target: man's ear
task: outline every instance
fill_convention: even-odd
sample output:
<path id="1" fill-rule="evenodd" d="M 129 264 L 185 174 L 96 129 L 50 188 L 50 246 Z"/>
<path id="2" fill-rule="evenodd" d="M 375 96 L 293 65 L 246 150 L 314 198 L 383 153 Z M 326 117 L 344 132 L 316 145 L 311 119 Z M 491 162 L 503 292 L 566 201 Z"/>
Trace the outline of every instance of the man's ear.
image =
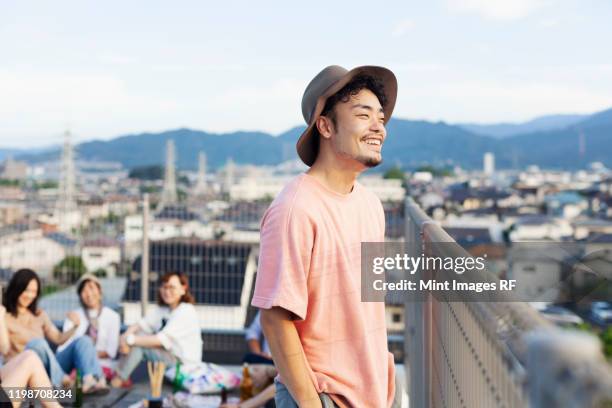
<path id="1" fill-rule="evenodd" d="M 333 130 L 333 124 L 330 118 L 329 118 L 325 116 L 319 116 L 316 121 L 316 126 L 318 131 L 321 136 L 327 139 L 331 138 L 331 137 Z"/>

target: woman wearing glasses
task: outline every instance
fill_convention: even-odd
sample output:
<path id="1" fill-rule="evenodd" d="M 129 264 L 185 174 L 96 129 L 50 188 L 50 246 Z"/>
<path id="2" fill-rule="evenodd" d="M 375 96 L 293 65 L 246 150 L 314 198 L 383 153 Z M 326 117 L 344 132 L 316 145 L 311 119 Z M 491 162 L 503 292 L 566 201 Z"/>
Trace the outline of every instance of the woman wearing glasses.
<path id="1" fill-rule="evenodd" d="M 178 362 L 185 364 L 201 362 L 202 354 L 202 342 L 198 316 L 193 305 L 194 301 L 189 289 L 188 279 L 183 273 L 169 272 L 161 277 L 158 295 L 158 307 L 148 312 L 146 316 L 137 323 L 130 326 L 120 338 L 120 352 L 124 355 L 118 365 L 116 374 L 110 383 L 114 387 L 124 387 L 129 386 L 129 376 L 143 359 L 147 361 L 161 361 L 170 366 Z"/>

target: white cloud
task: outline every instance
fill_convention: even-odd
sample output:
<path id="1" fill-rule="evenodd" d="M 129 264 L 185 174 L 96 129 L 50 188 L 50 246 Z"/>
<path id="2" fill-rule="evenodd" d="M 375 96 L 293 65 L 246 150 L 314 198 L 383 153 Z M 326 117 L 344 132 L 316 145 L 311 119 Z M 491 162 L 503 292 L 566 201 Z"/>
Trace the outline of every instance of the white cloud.
<path id="1" fill-rule="evenodd" d="M 540 20 L 539 25 L 543 28 L 553 28 L 558 26 L 561 24 L 561 20 L 557 18 L 548 18 Z"/>
<path id="2" fill-rule="evenodd" d="M 468 12 L 477 14 L 484 18 L 494 20 L 514 20 L 523 18 L 552 3 L 553 0 L 446 0 L 451 11 Z"/>
<path id="3" fill-rule="evenodd" d="M 57 135 L 68 125 L 80 130 L 89 138 L 106 135 L 120 123 L 125 128 L 137 128 L 136 123 L 143 127 L 158 117 L 168 116 L 180 110 L 178 103 L 167 97 L 162 98 L 155 95 L 146 95 L 129 89 L 123 81 L 112 76 L 91 74 L 80 74 L 76 75 L 35 72 L 13 72 L 0 70 L 0 88 L 3 94 L 11 97 L 0 98 L 0 145 L 23 145 L 30 144 L 25 138 L 33 138 L 32 142 L 44 135 Z M 49 138 L 49 142 L 56 141 L 54 136 Z"/>
<path id="4" fill-rule="evenodd" d="M 205 110 L 214 117 L 218 118 L 216 123 L 209 123 L 207 129 L 218 131 L 230 131 L 238 128 L 260 130 L 275 133 L 279 133 L 304 122 L 301 113 L 301 98 L 307 83 L 293 78 L 280 78 L 268 84 L 263 83 L 259 86 L 247 86 L 233 87 L 223 91 L 206 105 Z"/>
<path id="5" fill-rule="evenodd" d="M 116 54 L 112 53 L 105 53 L 98 56 L 98 61 L 105 64 L 114 65 L 123 65 L 130 64 L 134 63 L 138 61 L 136 57 L 127 55 Z"/>
<path id="6" fill-rule="evenodd" d="M 70 111 L 84 114 L 123 111 L 156 112 L 176 108 L 175 103 L 167 98 L 156 98 L 130 92 L 123 81 L 111 76 L 90 74 L 81 74 L 75 75 L 61 74 L 30 73 L 24 72 L 20 73 L 4 72 L 0 71 L 0 87 L 5 95 L 11 95 L 11 98 L 0 98 L 0 114 L 14 114 L 26 111 L 32 114 L 45 116 L 45 112 L 54 111 Z"/>
<path id="7" fill-rule="evenodd" d="M 408 31 L 412 30 L 415 26 L 415 25 L 414 21 L 407 19 L 406 19 L 397 23 L 393 29 L 392 34 L 393 37 L 401 37 L 405 35 Z"/>

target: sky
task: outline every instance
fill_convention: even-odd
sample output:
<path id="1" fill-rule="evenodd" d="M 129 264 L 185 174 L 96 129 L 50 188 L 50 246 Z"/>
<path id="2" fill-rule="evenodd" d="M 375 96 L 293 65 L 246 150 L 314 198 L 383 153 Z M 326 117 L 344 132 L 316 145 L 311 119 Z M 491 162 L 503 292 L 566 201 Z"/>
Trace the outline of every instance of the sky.
<path id="1" fill-rule="evenodd" d="M 32 148 L 62 143 L 62 133 L 70 128 L 76 140 L 109 139 L 127 134 L 162 131 L 184 127 L 214 132 L 257 130 L 276 134 L 303 123 L 300 106 L 302 94 L 310 79 L 327 65 L 336 64 L 349 68 L 361 65 L 382 65 L 395 72 L 400 87 L 394 117 L 435 121 L 488 123 L 524 121 L 545 114 L 595 112 L 612 107 L 612 55 L 607 44 L 612 38 L 612 2 L 605 0 L 541 0 L 323 1 L 293 2 L 205 1 L 29 1 L 3 0 L 0 20 L 0 147 Z"/>

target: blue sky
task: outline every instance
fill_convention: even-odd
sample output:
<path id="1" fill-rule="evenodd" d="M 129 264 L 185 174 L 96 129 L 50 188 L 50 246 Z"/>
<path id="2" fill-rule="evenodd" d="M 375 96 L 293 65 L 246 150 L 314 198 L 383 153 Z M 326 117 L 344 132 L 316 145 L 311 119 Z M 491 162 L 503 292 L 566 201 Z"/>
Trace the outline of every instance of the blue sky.
<path id="1" fill-rule="evenodd" d="M 480 122 L 521 121 L 548 113 L 588 113 L 612 107 L 612 55 L 607 44 L 612 38 L 612 2 L 604 0 L 459 0 L 364 2 L 311 1 L 307 2 L 189 1 L 27 1 L 3 1 L 0 30 L 0 147 L 30 147 L 61 143 L 63 130 L 70 126 L 77 140 L 107 139 L 126 134 L 186 127 L 210 131 L 257 130 L 278 133 L 301 123 L 300 104 L 302 93 L 309 80 L 326 65 L 339 64 L 348 68 L 366 64 L 383 65 L 395 71 L 400 85 L 395 117 L 453 122 Z"/>

